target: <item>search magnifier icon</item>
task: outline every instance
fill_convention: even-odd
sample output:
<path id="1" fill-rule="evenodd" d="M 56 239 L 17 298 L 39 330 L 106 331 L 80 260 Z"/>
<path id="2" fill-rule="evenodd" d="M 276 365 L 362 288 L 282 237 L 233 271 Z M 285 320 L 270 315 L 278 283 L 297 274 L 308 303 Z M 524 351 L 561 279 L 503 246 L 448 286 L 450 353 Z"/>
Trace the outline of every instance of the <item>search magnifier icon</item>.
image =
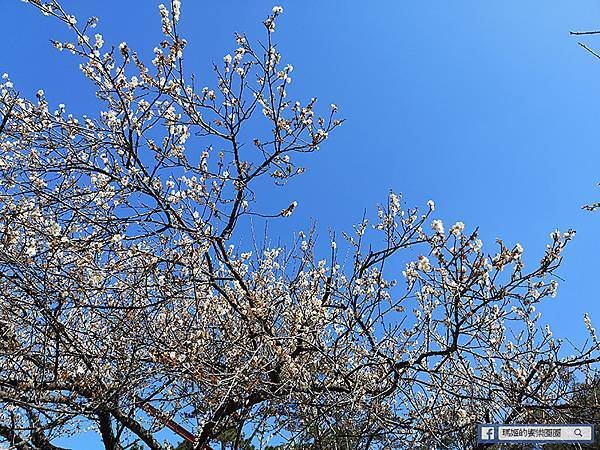
<path id="1" fill-rule="evenodd" d="M 581 429 L 577 428 L 575 430 L 574 428 L 574 433 L 576 436 L 583 437 Z"/>

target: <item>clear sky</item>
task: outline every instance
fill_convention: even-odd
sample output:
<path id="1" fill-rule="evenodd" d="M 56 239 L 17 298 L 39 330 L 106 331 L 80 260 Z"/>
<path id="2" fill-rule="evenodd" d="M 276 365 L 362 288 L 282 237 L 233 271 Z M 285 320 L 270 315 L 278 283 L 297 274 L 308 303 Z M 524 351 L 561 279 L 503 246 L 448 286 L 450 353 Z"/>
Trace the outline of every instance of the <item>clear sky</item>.
<path id="1" fill-rule="evenodd" d="M 318 97 L 324 107 L 335 101 L 347 121 L 310 160 L 306 174 L 271 195 L 272 203 L 283 208 L 296 199 L 300 205 L 288 222 L 272 225 L 273 233 L 285 233 L 302 228 L 314 217 L 324 238 L 329 229 L 346 230 L 359 221 L 364 209 L 384 201 L 390 188 L 403 193 L 408 205 L 424 205 L 430 197 L 437 202 L 436 215 L 449 223 L 462 219 L 469 227 L 479 226 L 487 250 L 494 251 L 494 239 L 500 237 L 511 245 L 519 241 L 526 250 L 525 262 L 539 260 L 552 229 L 574 227 L 579 233 L 564 256 L 560 294 L 541 309 L 556 336 L 580 341 L 584 338 L 583 311 L 588 311 L 597 328 L 600 324 L 600 277 L 598 267 L 600 248 L 600 214 L 581 211 L 581 204 L 600 200 L 599 114 L 600 110 L 600 61 L 580 48 L 568 31 L 600 28 L 600 3 L 593 1 L 524 0 L 340 1 L 283 1 L 284 15 L 279 19 L 275 36 L 286 61 L 294 65 L 293 83 L 287 94 L 292 98 Z M 51 104 L 65 103 L 76 114 L 95 108 L 90 86 L 77 69 L 78 59 L 54 50 L 47 39 L 65 37 L 63 27 L 17 0 L 0 0 L 1 72 L 9 72 L 17 89 L 31 97 L 42 87 Z M 188 39 L 187 64 L 204 80 L 210 80 L 210 65 L 235 48 L 234 31 L 245 32 L 251 37 L 264 36 L 261 22 L 275 3 L 261 0 L 183 1 L 182 34 Z M 98 28 L 108 45 L 124 42 L 148 55 L 161 37 L 157 1 L 133 0 L 74 1 L 63 1 L 81 20 L 93 14 L 102 18 Z M 600 36 L 583 41 L 600 50 Z"/>

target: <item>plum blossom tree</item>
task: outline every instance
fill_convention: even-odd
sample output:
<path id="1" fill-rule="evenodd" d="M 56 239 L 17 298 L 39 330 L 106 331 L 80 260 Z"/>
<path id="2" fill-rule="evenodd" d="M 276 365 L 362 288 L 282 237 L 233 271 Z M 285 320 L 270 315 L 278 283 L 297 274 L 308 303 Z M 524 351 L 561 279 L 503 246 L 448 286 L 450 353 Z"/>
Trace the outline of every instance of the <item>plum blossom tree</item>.
<path id="1" fill-rule="evenodd" d="M 62 104 L 52 108 L 40 90 L 34 100 L 21 96 L 5 74 L 0 87 L 0 442 L 17 449 L 56 449 L 55 439 L 95 429 L 106 449 L 171 448 L 156 436 L 166 426 L 182 437 L 188 449 L 231 448 L 429 448 L 459 441 L 472 447 L 474 425 L 481 422 L 520 422 L 540 408 L 556 406 L 569 397 L 573 379 L 592 380 L 599 344 L 589 319 L 590 343 L 565 357 L 564 343 L 540 324 L 536 306 L 558 289 L 554 274 L 574 231 L 554 231 L 538 263 L 527 269 L 522 259 L 523 247 L 498 241 L 496 251 L 485 254 L 477 232 L 458 222 L 446 230 L 430 200 L 423 212 L 409 207 L 392 191 L 373 219 L 365 218 L 319 258 L 313 229 L 300 232 L 284 247 L 249 242 L 246 249 L 234 246 L 234 237 L 248 236 L 251 217 L 286 218 L 298 204 L 274 205 L 257 197 L 270 184 L 282 185 L 303 172 L 299 156 L 314 152 L 342 122 L 334 104 L 319 116 L 315 98 L 305 104 L 287 99 L 293 66 L 285 65 L 272 36 L 283 9 L 277 5 L 264 22 L 266 39 L 255 46 L 238 33 L 235 50 L 214 65 L 215 85 L 202 87 L 184 65 L 185 42 L 178 27 L 181 11 L 179 0 L 160 6 L 163 38 L 150 65 L 125 43 L 107 48 L 93 18 L 82 23 L 55 1 L 30 1 L 31 6 L 67 25 L 74 39 L 52 45 L 81 59 L 81 72 L 93 83 L 103 112 L 75 118 Z"/>

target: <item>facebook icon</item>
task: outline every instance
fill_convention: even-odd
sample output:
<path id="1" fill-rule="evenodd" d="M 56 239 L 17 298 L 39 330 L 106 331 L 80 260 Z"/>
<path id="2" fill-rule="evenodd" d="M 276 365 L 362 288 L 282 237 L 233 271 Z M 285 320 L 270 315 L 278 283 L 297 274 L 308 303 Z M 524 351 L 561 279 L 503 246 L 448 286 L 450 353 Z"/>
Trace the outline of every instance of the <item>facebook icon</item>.
<path id="1" fill-rule="evenodd" d="M 497 441 L 496 431 L 496 427 L 493 426 L 479 425 L 478 441 L 482 443 L 492 443 Z"/>

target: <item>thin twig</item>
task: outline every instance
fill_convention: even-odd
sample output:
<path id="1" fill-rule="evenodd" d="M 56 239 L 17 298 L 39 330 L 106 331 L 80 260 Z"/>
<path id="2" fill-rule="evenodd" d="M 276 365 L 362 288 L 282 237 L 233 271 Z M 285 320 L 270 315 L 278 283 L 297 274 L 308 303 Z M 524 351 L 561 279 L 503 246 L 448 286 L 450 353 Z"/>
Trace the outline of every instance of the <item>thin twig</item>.
<path id="1" fill-rule="evenodd" d="M 590 53 L 596 57 L 600 59 L 600 54 L 599 54 L 584 44 L 580 42 L 577 44 L 579 45 Z"/>
<path id="2" fill-rule="evenodd" d="M 600 34 L 600 30 L 596 30 L 598 31 L 570 31 L 570 35 L 591 35 Z"/>

